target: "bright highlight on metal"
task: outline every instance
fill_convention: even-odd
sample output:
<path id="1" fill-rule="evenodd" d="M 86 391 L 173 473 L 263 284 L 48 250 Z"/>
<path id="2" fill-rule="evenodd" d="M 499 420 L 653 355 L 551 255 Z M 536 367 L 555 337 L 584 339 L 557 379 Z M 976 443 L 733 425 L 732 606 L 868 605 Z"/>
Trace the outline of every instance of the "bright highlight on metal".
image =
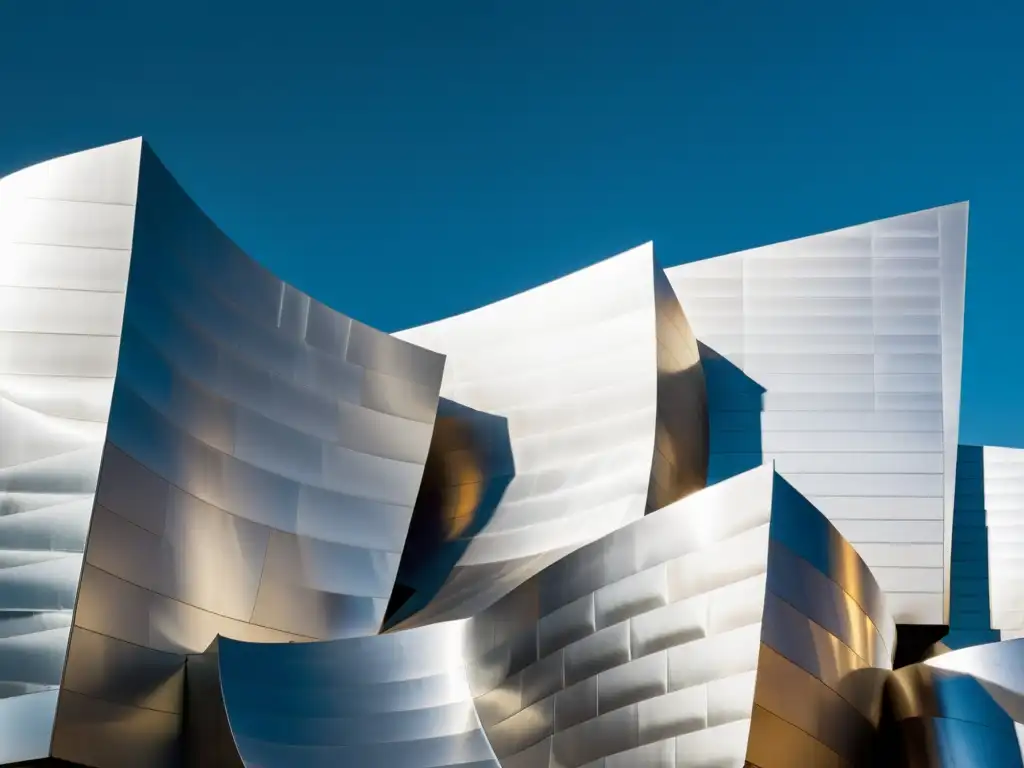
<path id="1" fill-rule="evenodd" d="M 1016 512 L 1024 512 L 1024 459 L 1013 450 L 958 445 L 968 208 L 956 204 L 664 270 L 649 243 L 493 305 L 393 335 L 371 329 L 284 283 L 245 254 L 201 212 L 141 138 L 53 160 L 0 179 L 0 764 L 108 768 L 324 768 L 342 765 L 400 768 L 740 768 L 1021 765 L 1023 650 L 1024 594 L 1019 587 Z M 949 626 L 948 643 L 893 671 L 904 637 Z"/>

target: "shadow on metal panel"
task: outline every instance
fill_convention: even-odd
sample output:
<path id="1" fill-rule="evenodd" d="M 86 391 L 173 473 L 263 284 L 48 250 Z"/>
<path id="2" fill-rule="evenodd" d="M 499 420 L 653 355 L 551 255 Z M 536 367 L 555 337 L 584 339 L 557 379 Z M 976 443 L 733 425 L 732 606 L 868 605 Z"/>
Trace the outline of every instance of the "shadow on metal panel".
<path id="1" fill-rule="evenodd" d="M 957 457 L 950 571 L 950 631 L 944 642 L 953 650 L 1000 640 L 999 632 L 991 627 L 989 551 L 986 507 L 985 502 L 985 473 L 983 446 L 959 445 Z"/>
<path id="2" fill-rule="evenodd" d="M 698 341 L 701 364 L 706 385 L 709 428 L 709 454 L 707 476 L 707 485 L 711 485 L 759 466 L 763 463 L 761 416 L 765 389 L 717 351 L 702 342 Z"/>
<path id="3" fill-rule="evenodd" d="M 426 606 L 438 593 L 473 539 L 490 521 L 515 473 L 515 466 L 506 418 L 471 408 L 441 397 L 429 451 L 394 589 L 384 620 L 384 631 L 394 627 Z"/>

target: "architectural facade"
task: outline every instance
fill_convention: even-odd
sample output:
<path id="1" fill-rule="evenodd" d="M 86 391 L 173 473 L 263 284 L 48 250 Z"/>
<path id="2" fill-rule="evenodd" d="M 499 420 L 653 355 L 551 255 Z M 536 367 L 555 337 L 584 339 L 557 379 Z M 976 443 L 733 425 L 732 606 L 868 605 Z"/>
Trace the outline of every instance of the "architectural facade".
<path id="1" fill-rule="evenodd" d="M 958 204 L 671 268 L 667 272 L 698 339 L 755 383 L 748 398 L 729 398 L 722 407 L 729 409 L 713 432 L 712 456 L 718 478 L 761 461 L 773 461 L 780 472 L 821 509 L 864 558 L 887 593 L 892 611 L 900 623 L 947 624 L 954 490 L 958 437 L 968 205 Z"/>
<path id="2" fill-rule="evenodd" d="M 1024 599 L 1017 585 L 1017 515 L 1024 479 L 1024 451 L 958 445 L 967 205 L 953 205 L 664 270 L 649 243 L 496 304 L 400 333 L 378 332 L 318 302 L 260 267 L 205 217 L 141 138 L 53 160 L 0 179 L 0 765 L 111 768 L 285 768 L 348 765 L 412 768 L 540 768 L 1020 765 L 1024 709 L 1018 705 Z M 948 631 L 946 644 L 925 651 L 913 638 Z"/>

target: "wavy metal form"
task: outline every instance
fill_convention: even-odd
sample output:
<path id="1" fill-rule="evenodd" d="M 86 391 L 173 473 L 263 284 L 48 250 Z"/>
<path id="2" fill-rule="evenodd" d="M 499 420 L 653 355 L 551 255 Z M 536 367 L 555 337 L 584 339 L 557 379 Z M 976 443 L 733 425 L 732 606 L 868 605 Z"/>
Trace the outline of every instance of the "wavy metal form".
<path id="1" fill-rule="evenodd" d="M 1022 745 L 1024 741 L 1024 639 L 1015 639 L 967 648 L 938 655 L 926 661 L 894 672 L 887 688 L 887 697 L 901 740 L 902 753 L 896 758 L 917 768 L 978 768 L 1022 766 Z"/>
<path id="2" fill-rule="evenodd" d="M 861 559 L 813 506 L 767 466 L 750 471 L 681 500 L 568 555 L 470 621 L 470 679 L 483 728 L 504 768 L 603 766 L 758 766 L 832 766 L 863 759 L 872 745 L 895 638 L 895 625 L 885 609 L 883 595 Z"/>
<path id="3" fill-rule="evenodd" d="M 444 765 L 465 768 L 499 768 L 476 715 L 467 679 L 462 649 L 464 622 L 458 621 L 377 636 L 301 644 L 258 644 L 224 640 L 219 643 L 220 676 L 225 708 L 238 751 L 247 766 L 266 768 L 303 765 L 307 768 L 385 765 L 397 768 L 439 768 Z"/>
<path id="4" fill-rule="evenodd" d="M 203 215 L 141 140 L 54 160 L 4 182 L 5 281 L 22 280 L 0 308 L 0 357 L 2 476 L 6 525 L 0 595 L 8 636 L 23 635 L 19 649 L 0 647 L 2 663 L 20 665 L 8 690 L 20 692 L 61 684 L 50 751 L 56 757 L 100 767 L 173 765 L 179 760 L 185 654 L 203 652 L 218 634 L 258 641 L 307 640 L 377 633 L 393 586 L 433 429 L 444 358 L 339 315 L 271 275 L 246 256 Z"/>
<path id="5" fill-rule="evenodd" d="M 758 449 L 823 512 L 862 555 L 889 596 L 889 603 L 899 623 L 947 624 L 960 392 L 968 206 L 965 202 L 671 268 L 666 272 L 698 337 L 764 389 Z M 744 467 L 749 438 L 716 430 L 712 453 Z"/>
<path id="6" fill-rule="evenodd" d="M 446 477 L 417 507 L 416 515 L 460 520 L 451 536 L 417 548 L 415 564 L 404 561 L 398 583 L 406 591 L 390 625 L 405 627 L 471 616 L 565 554 L 705 485 L 707 464 L 706 394 L 697 346 L 684 315 L 648 244 L 556 281 L 477 310 L 398 334 L 404 339 L 448 356 L 441 392 L 450 405 L 442 414 L 446 430 L 435 436 L 441 474 Z M 451 437 L 452 424 L 462 421 L 461 438 Z"/>
<path id="7" fill-rule="evenodd" d="M 58 688 L 61 679 L 111 401 L 133 235 L 139 142 L 127 142 L 24 169 L 0 180 L 0 763 L 48 755 Z"/>

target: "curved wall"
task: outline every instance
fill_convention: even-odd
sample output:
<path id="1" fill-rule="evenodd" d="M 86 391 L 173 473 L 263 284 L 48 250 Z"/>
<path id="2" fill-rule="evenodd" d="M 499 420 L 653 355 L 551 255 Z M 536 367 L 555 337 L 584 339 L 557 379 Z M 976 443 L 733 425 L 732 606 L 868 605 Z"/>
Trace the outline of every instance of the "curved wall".
<path id="1" fill-rule="evenodd" d="M 760 399 L 760 441 L 722 432 L 712 454 L 757 449 L 834 523 L 864 558 L 887 594 L 892 611 L 900 623 L 945 624 L 947 620 L 960 392 L 968 206 L 965 202 L 670 268 L 667 273 L 698 337 L 766 390 Z M 744 457 L 734 453 L 728 459 L 742 466 Z"/>
<path id="2" fill-rule="evenodd" d="M 680 307 L 648 244 L 553 282 L 471 312 L 398 334 L 401 338 L 448 355 L 441 392 L 456 408 L 472 411 L 477 445 L 473 471 L 453 477 L 448 486 L 471 498 L 472 536 L 455 536 L 428 554 L 415 573 L 404 563 L 398 582 L 412 594 L 396 613 L 392 625 L 407 626 L 471 616 L 565 554 L 705 485 L 707 458 L 707 422 L 704 385 L 696 343 Z M 436 510 L 420 507 L 416 515 L 437 515 Z M 448 450 L 451 441 L 441 441 L 436 450 Z"/>
<path id="3" fill-rule="evenodd" d="M 758 768 L 829 765 L 862 760 L 872 744 L 896 631 L 880 591 L 862 562 L 814 507 L 765 466 L 708 488 L 578 550 L 537 575 L 470 622 L 471 683 L 484 728 L 504 768 L 649 765 L 656 766 L 752 765 Z"/>
<path id="4" fill-rule="evenodd" d="M 113 388 L 132 241 L 141 140 L 125 142 L 36 165 L 0 180 L 0 763 L 45 756 L 48 752 L 59 683 L 64 663 Z"/>
<path id="5" fill-rule="evenodd" d="M 1024 640 L 1007 640 L 944 653 L 926 661 L 896 671 L 886 690 L 901 739 L 905 764 L 929 768 L 984 768 L 995 766 L 1010 768 L 1023 765 L 1021 747 L 1024 736 Z"/>
<path id="6" fill-rule="evenodd" d="M 134 144 L 141 156 L 134 233 L 115 386 L 102 461 L 53 737 L 53 756 L 98 767 L 173 765 L 179 761 L 185 654 L 203 652 L 218 634 L 255 641 L 307 640 L 376 633 L 392 590 L 431 435 L 444 359 L 355 322 L 300 293 L 256 265 L 210 222 L 179 187 L 147 147 Z"/>
<path id="7" fill-rule="evenodd" d="M 219 641 L 220 676 L 225 708 L 238 751 L 246 765 L 273 768 L 388 765 L 397 768 L 499 768 L 478 720 L 467 683 L 462 650 L 464 623 L 452 622 L 370 637 L 301 644 L 256 644 L 224 640 Z"/>
<path id="8" fill-rule="evenodd" d="M 874 748 L 882 714 L 884 684 L 890 675 L 896 642 L 896 625 L 888 609 L 885 596 L 863 560 L 824 515 L 783 478 L 775 474 L 772 495 L 772 513 L 766 590 L 756 686 L 746 763 L 757 768 L 773 768 L 875 765 Z"/>

